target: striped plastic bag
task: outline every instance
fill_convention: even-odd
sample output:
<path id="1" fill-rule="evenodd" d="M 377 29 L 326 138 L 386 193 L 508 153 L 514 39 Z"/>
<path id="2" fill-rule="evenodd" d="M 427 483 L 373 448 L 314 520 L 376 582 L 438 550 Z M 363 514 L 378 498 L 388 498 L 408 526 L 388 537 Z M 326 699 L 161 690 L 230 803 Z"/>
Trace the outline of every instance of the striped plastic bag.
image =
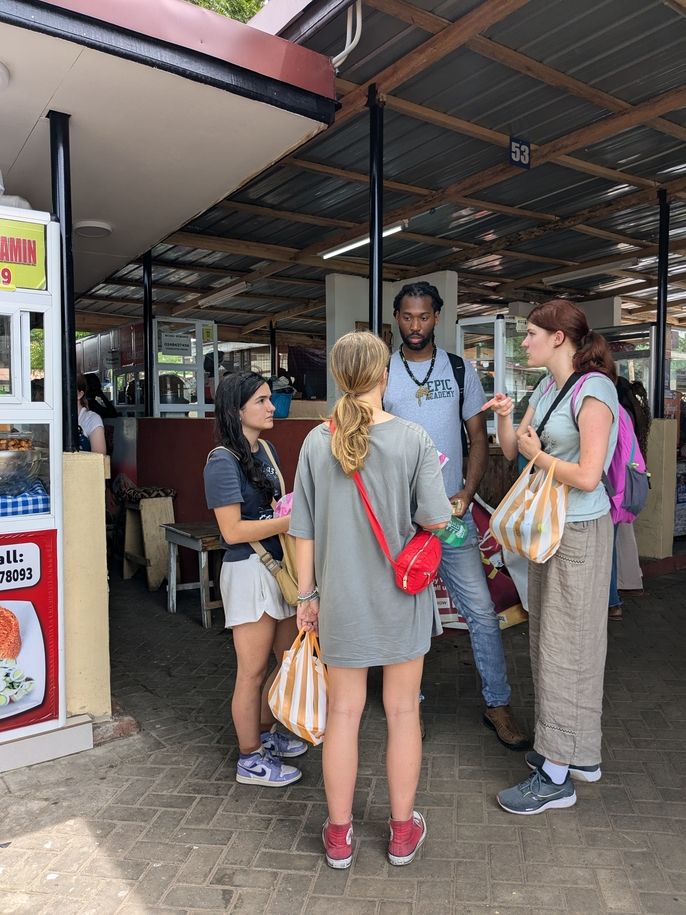
<path id="1" fill-rule="evenodd" d="M 293 733 L 316 746 L 322 742 L 325 730 L 327 710 L 327 673 L 325 664 L 321 659 L 318 640 L 315 632 L 303 630 L 299 632 L 290 649 L 284 652 L 281 667 L 269 691 L 268 701 L 274 717 Z"/>
<path id="2" fill-rule="evenodd" d="M 568 486 L 554 480 L 555 460 L 547 471 L 542 469 L 531 474 L 534 463 L 533 459 L 528 464 L 493 513 L 490 522 L 490 530 L 503 548 L 520 555 L 533 562 L 544 563 L 554 555 L 559 547 L 564 527 L 567 506 Z"/>

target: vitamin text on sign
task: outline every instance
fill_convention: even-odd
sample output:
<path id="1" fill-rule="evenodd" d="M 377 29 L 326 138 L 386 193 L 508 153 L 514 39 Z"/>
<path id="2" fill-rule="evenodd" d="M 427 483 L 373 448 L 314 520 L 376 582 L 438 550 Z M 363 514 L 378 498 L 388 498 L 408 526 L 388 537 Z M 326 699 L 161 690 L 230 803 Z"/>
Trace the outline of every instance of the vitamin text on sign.
<path id="1" fill-rule="evenodd" d="M 41 290 L 46 288 L 45 229 L 44 224 L 30 223 L 13 220 L 0 219 L 0 289 L 10 289 L 17 288 Z"/>

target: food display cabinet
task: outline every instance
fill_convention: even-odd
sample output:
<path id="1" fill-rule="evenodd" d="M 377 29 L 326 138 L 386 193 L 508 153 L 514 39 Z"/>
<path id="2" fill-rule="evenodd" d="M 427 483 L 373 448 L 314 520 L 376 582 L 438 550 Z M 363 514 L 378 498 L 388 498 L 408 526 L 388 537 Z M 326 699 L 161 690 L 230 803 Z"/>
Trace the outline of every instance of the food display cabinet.
<path id="1" fill-rule="evenodd" d="M 61 728 L 65 722 L 62 574 L 62 418 L 59 226 L 45 213 L 20 209 L 0 208 L 0 757 L 3 743 Z"/>
<path id="2" fill-rule="evenodd" d="M 471 317 L 457 321 L 456 352 L 472 364 L 476 371 L 487 398 L 491 398 L 496 391 L 506 393 L 513 398 L 515 405 L 513 419 L 516 424 L 523 416 L 532 392 L 543 376 L 544 370 L 531 368 L 527 364 L 526 353 L 521 346 L 526 330 L 526 319 L 502 315 Z M 496 419 L 490 412 L 486 421 L 489 435 L 496 436 Z"/>

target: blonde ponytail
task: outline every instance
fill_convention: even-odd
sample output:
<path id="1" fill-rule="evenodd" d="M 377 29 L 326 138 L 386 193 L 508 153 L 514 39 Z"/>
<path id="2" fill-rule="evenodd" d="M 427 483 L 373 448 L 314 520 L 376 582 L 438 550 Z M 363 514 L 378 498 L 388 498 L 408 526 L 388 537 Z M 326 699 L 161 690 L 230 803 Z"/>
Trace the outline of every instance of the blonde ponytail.
<path id="1" fill-rule="evenodd" d="M 343 393 L 335 405 L 332 414 L 334 429 L 332 437 L 332 453 L 347 476 L 362 469 L 369 452 L 369 429 L 373 416 L 372 408 L 358 397 L 368 393 L 381 383 L 389 357 L 388 348 L 382 340 L 369 332 L 353 332 L 343 336 L 333 346 L 330 357 L 331 370 L 338 386 Z"/>
<path id="2" fill-rule="evenodd" d="M 345 474 L 349 475 L 363 468 L 369 449 L 369 433 L 368 428 L 372 418 L 372 409 L 365 403 L 358 400 L 352 395 L 346 393 L 335 404 L 332 415 L 334 430 L 332 438 L 332 453 L 339 462 Z"/>

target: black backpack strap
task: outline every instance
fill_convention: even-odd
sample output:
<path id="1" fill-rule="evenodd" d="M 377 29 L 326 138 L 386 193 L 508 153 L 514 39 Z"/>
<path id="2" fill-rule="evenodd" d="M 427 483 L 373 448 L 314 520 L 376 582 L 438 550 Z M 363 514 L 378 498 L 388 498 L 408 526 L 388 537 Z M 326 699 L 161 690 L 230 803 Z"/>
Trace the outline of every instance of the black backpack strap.
<path id="1" fill-rule="evenodd" d="M 463 358 L 455 354 L 447 353 L 459 391 L 459 399 L 460 413 L 461 421 L 463 418 L 464 393 L 465 371 L 465 363 Z"/>
<path id="2" fill-rule="evenodd" d="M 464 397 L 465 375 L 465 363 L 463 358 L 453 353 L 447 352 L 448 356 L 458 388 L 459 394 L 459 403 L 463 459 L 466 457 L 468 450 L 468 439 L 463 414 Z"/>

